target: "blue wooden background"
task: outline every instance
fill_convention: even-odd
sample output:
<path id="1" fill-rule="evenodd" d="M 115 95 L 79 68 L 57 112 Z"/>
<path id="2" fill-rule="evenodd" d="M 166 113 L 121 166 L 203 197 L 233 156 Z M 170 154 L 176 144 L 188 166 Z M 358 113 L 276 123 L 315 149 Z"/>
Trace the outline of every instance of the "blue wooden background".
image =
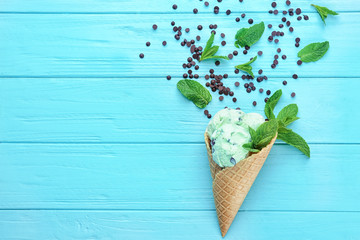
<path id="1" fill-rule="evenodd" d="M 223 53 L 232 50 L 233 35 L 237 29 L 249 25 L 243 21 L 235 23 L 234 18 L 244 12 L 256 21 L 278 22 L 281 17 L 267 14 L 271 1 L 265 0 L 224 1 L 220 5 L 221 14 L 215 16 L 212 12 L 215 1 L 206 9 L 202 2 L 191 0 L 177 0 L 178 11 L 170 9 L 174 2 L 166 0 L 0 0 L 0 239 L 120 239 L 124 240 L 151 239 L 201 239 L 206 240 L 221 239 L 212 197 L 211 180 L 203 138 L 203 133 L 208 121 L 199 109 L 181 96 L 175 86 L 183 72 L 181 65 L 188 55 L 173 39 L 169 21 L 175 20 L 178 25 L 191 28 L 190 36 L 202 35 L 201 45 L 209 36 L 208 28 L 199 33 L 195 28 L 199 24 L 218 23 L 218 32 L 224 32 L 229 44 L 222 49 Z M 225 239 L 257 240 L 262 239 L 360 239 L 360 127 L 359 122 L 360 59 L 360 0 L 296 0 L 291 7 L 301 7 L 310 17 L 310 21 L 298 23 L 293 16 L 294 33 L 286 35 L 278 45 L 289 58 L 274 71 L 269 66 L 276 48 L 264 38 L 251 50 L 252 56 L 261 48 L 265 55 L 255 63 L 255 68 L 262 67 L 270 79 L 257 86 L 273 90 L 282 88 L 285 93 L 279 107 L 294 101 L 299 105 L 301 120 L 293 124 L 293 128 L 309 142 L 313 155 L 309 160 L 295 149 L 277 142 Z M 245 94 L 243 88 L 235 91 L 238 99 L 237 105 L 227 99 L 220 103 L 215 95 L 208 108 L 213 114 L 225 106 L 233 107 L 240 106 L 244 111 L 262 113 L 264 96 L 259 93 Z M 329 40 L 331 45 L 327 54 L 319 62 L 297 66 L 294 39 L 301 36 L 301 47 L 313 42 Z M 237 81 L 240 76 L 233 74 L 233 65 L 245 62 L 248 57 L 238 56 L 231 61 L 221 64 L 217 71 L 230 73 L 229 83 Z M 326 6 L 339 12 L 339 16 L 328 18 L 325 27 L 310 3 Z M 209 63 L 201 63 L 199 72 L 203 75 L 209 68 Z M 229 7 L 233 12 L 229 17 L 223 13 Z M 194 7 L 199 8 L 199 15 L 191 14 Z M 254 99 L 260 103 L 255 108 L 250 105 Z M 279 9 L 285 8 L 284 1 L 278 1 Z M 155 22 L 159 27 L 155 33 L 151 27 Z M 298 94 L 294 99 L 289 96 L 292 90 Z M 292 73 L 298 73 L 299 79 L 291 79 Z M 142 51 L 146 57 L 141 60 L 137 55 Z M 163 40 L 169 41 L 165 48 L 160 44 Z M 170 82 L 164 78 L 169 74 L 173 76 Z M 145 47 L 146 40 L 152 43 L 150 48 Z M 287 87 L 280 84 L 284 80 L 288 81 Z"/>

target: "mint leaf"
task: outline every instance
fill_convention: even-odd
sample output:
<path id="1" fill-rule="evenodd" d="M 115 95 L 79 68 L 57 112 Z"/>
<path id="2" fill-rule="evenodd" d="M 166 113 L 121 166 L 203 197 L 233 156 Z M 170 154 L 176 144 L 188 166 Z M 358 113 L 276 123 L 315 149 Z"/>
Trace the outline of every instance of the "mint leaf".
<path id="1" fill-rule="evenodd" d="M 273 112 L 275 107 L 279 100 L 282 94 L 282 89 L 278 90 L 270 97 L 265 106 L 265 111 L 264 109 L 265 114 L 269 120 L 274 119 L 275 119 L 275 116 Z"/>
<path id="2" fill-rule="evenodd" d="M 210 93 L 206 88 L 196 81 L 192 80 L 184 79 L 178 82 L 177 85 L 178 90 L 188 99 L 192 101 L 197 107 L 202 108 L 206 107 L 208 103 L 212 100 L 212 97 Z"/>
<path id="3" fill-rule="evenodd" d="M 235 44 L 235 45 L 238 49 L 240 45 L 242 47 L 248 46 L 250 47 L 251 46 L 257 42 L 261 37 L 265 29 L 265 27 L 264 22 L 260 22 L 262 23 L 256 24 L 248 28 L 243 28 L 238 31 L 235 36 L 236 41 Z"/>
<path id="4" fill-rule="evenodd" d="M 294 121 L 300 118 L 297 117 L 298 110 L 298 106 L 295 104 L 290 104 L 286 106 L 278 113 L 277 119 L 281 121 L 286 126 L 293 122 Z"/>
<path id="5" fill-rule="evenodd" d="M 248 62 L 246 63 L 235 66 L 235 68 L 245 72 L 252 76 L 254 79 L 254 75 L 252 71 L 252 66 L 250 64 L 257 60 L 257 56 L 256 56 Z"/>
<path id="6" fill-rule="evenodd" d="M 306 46 L 301 50 L 298 52 L 298 56 L 301 60 L 303 62 L 313 62 L 317 61 L 323 57 L 328 50 L 329 48 L 329 42 L 327 41 L 319 43 L 312 43 Z"/>
<path id="7" fill-rule="evenodd" d="M 255 149 L 260 150 L 268 145 L 270 142 L 275 136 L 278 128 L 277 122 L 275 119 L 265 122 L 259 126 L 257 130 L 255 132 L 252 128 L 248 128 L 251 136 L 251 142 L 250 144 L 244 146 L 250 151 L 249 149 Z"/>
<path id="8" fill-rule="evenodd" d="M 255 153 L 260 151 L 260 150 L 253 148 L 253 147 L 252 143 L 246 143 L 245 145 L 244 143 L 242 147 L 246 150 L 251 152 L 255 152 Z"/>
<path id="9" fill-rule="evenodd" d="M 282 140 L 288 144 L 295 147 L 305 154 L 306 156 L 310 157 L 310 149 L 308 145 L 304 139 L 300 136 L 294 132 L 290 129 L 284 128 L 280 128 L 278 131 L 278 138 Z"/>
<path id="10" fill-rule="evenodd" d="M 311 4 L 311 6 L 315 7 L 315 8 L 319 14 L 321 18 L 325 25 L 326 25 L 325 19 L 327 18 L 328 14 L 333 15 L 338 15 L 338 13 L 329 9 L 325 7 L 322 7 L 317 5 Z"/>
<path id="11" fill-rule="evenodd" d="M 214 37 L 215 37 L 214 33 L 211 33 L 211 35 L 205 47 L 199 60 L 199 62 L 204 61 L 202 60 L 213 59 L 224 59 L 228 60 L 230 59 L 226 56 L 217 56 L 215 55 L 217 52 L 219 48 L 219 46 L 212 46 L 214 41 Z"/>

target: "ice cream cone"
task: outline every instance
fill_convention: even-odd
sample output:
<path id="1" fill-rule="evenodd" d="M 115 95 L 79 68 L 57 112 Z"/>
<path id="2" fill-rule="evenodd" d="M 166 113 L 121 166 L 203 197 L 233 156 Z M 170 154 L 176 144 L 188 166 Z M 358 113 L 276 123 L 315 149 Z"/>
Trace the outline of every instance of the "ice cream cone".
<path id="1" fill-rule="evenodd" d="M 213 192 L 218 220 L 221 232 L 223 237 L 225 236 L 244 200 L 251 187 L 263 165 L 276 139 L 276 137 L 264 148 L 259 152 L 248 157 L 240 161 L 233 167 L 221 168 L 213 161 L 210 140 L 205 132 L 205 138 L 212 179 L 213 177 Z"/>

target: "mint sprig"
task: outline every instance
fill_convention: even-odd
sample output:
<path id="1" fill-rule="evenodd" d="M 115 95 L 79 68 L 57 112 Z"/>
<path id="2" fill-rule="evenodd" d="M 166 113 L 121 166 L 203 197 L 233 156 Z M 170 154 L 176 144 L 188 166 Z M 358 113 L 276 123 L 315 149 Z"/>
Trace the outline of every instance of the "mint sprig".
<path id="1" fill-rule="evenodd" d="M 268 117 L 269 121 L 276 120 L 277 122 L 278 130 L 277 128 L 278 134 L 278 138 L 282 140 L 288 144 L 295 147 L 305 154 L 306 156 L 310 157 L 310 149 L 308 145 L 304 139 L 299 135 L 286 127 L 290 124 L 300 118 L 297 117 L 298 109 L 297 104 L 292 104 L 288 105 L 282 109 L 279 113 L 275 118 L 274 109 L 280 99 L 282 94 L 282 90 L 278 90 L 270 97 L 265 106 L 265 115 Z"/>
<path id="2" fill-rule="evenodd" d="M 235 68 L 247 73 L 253 77 L 254 79 L 254 75 L 252 71 L 252 67 L 253 66 L 249 65 L 257 60 L 257 56 L 256 56 L 248 62 L 246 63 L 235 66 Z"/>
<path id="3" fill-rule="evenodd" d="M 213 59 L 223 59 L 228 60 L 230 59 L 226 56 L 219 56 L 215 55 L 217 52 L 219 48 L 219 46 L 212 46 L 214 41 L 214 37 L 215 37 L 214 33 L 211 33 L 211 35 L 203 51 L 199 60 L 199 62 L 204 61 L 202 60 Z"/>
<path id="4" fill-rule="evenodd" d="M 317 61 L 323 57 L 328 50 L 329 48 L 329 42 L 327 41 L 324 42 L 312 43 L 306 46 L 301 50 L 298 52 L 298 56 L 302 62 L 313 62 Z"/>
<path id="5" fill-rule="evenodd" d="M 256 43 L 261 37 L 263 35 L 265 28 L 264 22 L 261 22 L 261 23 L 253 25 L 252 27 L 239 29 L 235 36 L 236 41 L 235 43 L 235 47 L 240 48 L 240 46 L 242 47 L 249 46 L 249 47 Z"/>
<path id="6" fill-rule="evenodd" d="M 256 131 L 250 127 L 249 128 L 249 132 L 251 136 L 251 142 L 243 145 L 244 146 L 242 147 L 251 152 L 258 152 L 263 148 L 267 146 L 275 136 L 277 132 L 278 128 L 278 123 L 274 118 L 273 120 L 267 121 L 262 124 L 258 127 Z"/>
<path id="7" fill-rule="evenodd" d="M 328 15 L 338 15 L 338 13 L 329 9 L 325 7 L 322 7 L 317 5 L 311 4 L 311 6 L 315 7 L 315 8 L 319 14 L 321 18 L 325 25 L 326 25 L 325 19 L 326 19 Z"/>
<path id="8" fill-rule="evenodd" d="M 212 99 L 212 97 L 210 93 L 206 88 L 196 81 L 187 79 L 183 79 L 178 82 L 177 85 L 178 90 L 188 99 L 192 101 L 197 107 L 201 108 L 205 108 Z"/>

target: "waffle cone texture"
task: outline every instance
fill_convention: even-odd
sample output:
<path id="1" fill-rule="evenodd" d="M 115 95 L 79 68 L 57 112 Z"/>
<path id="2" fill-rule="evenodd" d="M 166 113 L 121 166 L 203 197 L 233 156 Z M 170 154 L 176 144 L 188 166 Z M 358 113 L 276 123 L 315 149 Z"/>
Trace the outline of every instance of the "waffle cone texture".
<path id="1" fill-rule="evenodd" d="M 205 140 L 210 168 L 211 174 L 213 181 L 213 192 L 218 220 L 221 232 L 223 237 L 225 236 L 237 213 L 263 165 L 275 141 L 277 136 L 264 148 L 259 152 L 248 157 L 240 161 L 233 167 L 222 168 L 215 163 L 212 158 L 212 154 L 210 142 L 210 139 L 205 132 Z"/>

